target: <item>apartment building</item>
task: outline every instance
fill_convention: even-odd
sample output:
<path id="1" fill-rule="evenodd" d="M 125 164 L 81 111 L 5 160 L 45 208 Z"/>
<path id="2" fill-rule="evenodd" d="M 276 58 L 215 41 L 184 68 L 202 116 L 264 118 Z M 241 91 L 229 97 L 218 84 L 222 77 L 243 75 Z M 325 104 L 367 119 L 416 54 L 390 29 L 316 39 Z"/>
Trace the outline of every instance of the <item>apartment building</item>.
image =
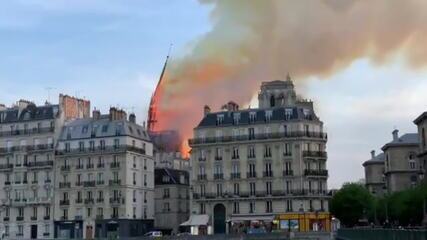
<path id="1" fill-rule="evenodd" d="M 388 142 L 382 147 L 385 157 L 384 168 L 385 182 L 388 193 L 395 192 L 404 190 L 416 185 L 420 182 L 420 176 L 423 171 L 423 166 L 421 165 L 417 156 L 419 149 L 419 138 L 417 133 L 409 133 L 399 136 L 399 132 L 397 129 L 392 132 L 392 141 Z"/>
<path id="2" fill-rule="evenodd" d="M 38 106 L 30 101 L 22 100 L 18 101 L 14 106 L 8 107 L 0 104 L 0 197 L 1 201 L 0 212 L 0 231 L 5 233 L 6 237 L 33 239 L 53 238 L 54 234 L 53 217 L 53 209 L 54 187 L 53 183 L 54 175 L 53 171 L 54 165 L 54 150 L 60 130 L 65 121 L 69 119 L 83 117 L 89 113 L 90 102 L 63 95 L 59 95 L 59 104 L 47 104 Z"/>
<path id="3" fill-rule="evenodd" d="M 385 157 L 383 152 L 377 155 L 375 154 L 375 150 L 371 150 L 371 158 L 363 163 L 363 165 L 365 172 L 365 185 L 369 191 L 373 194 L 377 196 L 381 196 L 386 193 L 385 178 L 385 174 L 384 163 Z"/>
<path id="4" fill-rule="evenodd" d="M 136 123 L 136 118 L 134 114 L 130 114 L 128 120 L 125 111 L 114 108 L 110 108 L 109 114 L 103 115 L 95 109 L 91 118 L 79 119 L 66 123 L 59 137 L 55 163 L 55 199 L 54 203 L 55 237 L 68 239 L 81 238 L 130 237 L 139 236 L 150 230 L 153 226 L 154 218 L 154 174 L 153 147 L 148 135 L 144 128 Z"/>
<path id="5" fill-rule="evenodd" d="M 180 224 L 187 220 L 190 214 L 190 183 L 189 174 L 187 171 L 167 168 L 157 168 L 155 171 L 155 228 L 160 229 L 164 232 L 175 234 L 179 232 L 179 228 Z"/>
<path id="6" fill-rule="evenodd" d="M 421 175 L 422 179 L 425 181 L 426 172 L 427 160 L 427 137 L 426 133 L 427 125 L 427 112 L 424 112 L 414 120 L 414 124 L 418 125 L 417 126 L 418 132 L 419 145 L 418 156 L 420 166 L 423 170 L 424 171 Z"/>
<path id="7" fill-rule="evenodd" d="M 313 102 L 297 97 L 293 83 L 288 75 L 286 81 L 263 82 L 258 96 L 259 108 L 241 110 L 235 102 L 229 102 L 218 112 L 211 112 L 207 105 L 204 110 L 204 116 L 194 131 L 194 138 L 189 140 L 191 151 L 193 191 L 192 210 L 195 214 L 209 214 L 214 233 L 235 232 L 245 231 L 257 224 L 270 231 L 274 229 L 285 229 L 293 231 L 326 231 L 330 229 L 327 189 L 328 172 L 326 168 L 327 155 L 326 150 L 327 135 L 323 130 L 323 123 L 314 112 Z"/>

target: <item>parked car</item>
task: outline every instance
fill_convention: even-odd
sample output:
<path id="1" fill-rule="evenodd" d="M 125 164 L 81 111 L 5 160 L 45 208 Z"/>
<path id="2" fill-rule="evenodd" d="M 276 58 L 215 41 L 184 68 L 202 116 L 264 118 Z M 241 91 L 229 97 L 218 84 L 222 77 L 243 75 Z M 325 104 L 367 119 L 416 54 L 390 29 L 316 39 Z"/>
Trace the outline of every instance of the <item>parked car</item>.
<path id="1" fill-rule="evenodd" d="M 143 236 L 153 238 L 158 238 L 162 237 L 162 232 L 160 231 L 151 231 L 147 233 Z"/>

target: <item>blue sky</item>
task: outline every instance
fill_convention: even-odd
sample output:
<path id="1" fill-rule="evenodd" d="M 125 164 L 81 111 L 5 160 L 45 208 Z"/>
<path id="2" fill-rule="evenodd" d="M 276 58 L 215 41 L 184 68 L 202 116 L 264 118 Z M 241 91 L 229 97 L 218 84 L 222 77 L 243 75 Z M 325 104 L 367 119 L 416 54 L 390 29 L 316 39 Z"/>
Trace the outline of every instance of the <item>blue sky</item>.
<path id="1" fill-rule="evenodd" d="M 173 43 L 172 56 L 180 56 L 189 51 L 195 42 L 212 28 L 209 18 L 210 6 L 200 5 L 197 1 L 165 0 L 148 1 L 136 0 L 91 0 L 16 0 L 0 2 L 0 102 L 9 105 L 22 98 L 41 104 L 48 98 L 46 87 L 51 87 L 51 101 L 56 103 L 59 92 L 90 99 L 93 106 L 105 111 L 112 105 L 135 110 L 139 123 L 145 118 L 149 99 L 157 81 L 170 44 Z M 349 66 L 326 78 L 312 77 L 305 79 L 296 79 L 297 91 L 302 92 L 305 97 L 314 99 L 317 113 L 324 122 L 329 135 L 328 151 L 330 176 L 329 185 L 336 188 L 346 181 L 356 181 L 363 177 L 362 162 L 368 159 L 370 150 L 374 149 L 378 152 L 383 144 L 390 140 L 392 129 L 399 128 L 401 133 L 417 131 L 411 121 L 427 108 L 427 71 L 423 69 L 412 69 L 407 67 L 404 57 L 397 54 L 384 64 L 378 65 L 365 58 L 357 59 Z"/>

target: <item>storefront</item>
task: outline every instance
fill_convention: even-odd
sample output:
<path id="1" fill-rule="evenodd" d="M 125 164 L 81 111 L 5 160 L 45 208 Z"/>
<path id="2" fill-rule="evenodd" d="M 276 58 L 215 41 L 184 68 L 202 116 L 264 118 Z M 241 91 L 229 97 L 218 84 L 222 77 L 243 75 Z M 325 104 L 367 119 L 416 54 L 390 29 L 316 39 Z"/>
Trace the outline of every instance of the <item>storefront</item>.
<path id="1" fill-rule="evenodd" d="M 227 221 L 228 225 L 229 233 L 260 233 L 271 232 L 277 228 L 274 223 L 274 215 L 249 214 L 251 215 L 232 215 Z"/>
<path id="2" fill-rule="evenodd" d="M 312 231 L 316 231 L 329 232 L 331 228 L 330 214 L 326 212 L 303 212 L 299 213 L 289 213 L 277 215 L 274 222 L 278 223 L 278 229 L 282 230 L 291 231 L 305 232 Z"/>
<path id="3" fill-rule="evenodd" d="M 212 226 L 210 226 L 209 221 L 209 216 L 207 215 L 191 215 L 189 219 L 185 222 L 181 224 L 180 223 L 180 228 L 189 228 L 189 232 L 193 235 L 205 235 L 212 234 Z"/>

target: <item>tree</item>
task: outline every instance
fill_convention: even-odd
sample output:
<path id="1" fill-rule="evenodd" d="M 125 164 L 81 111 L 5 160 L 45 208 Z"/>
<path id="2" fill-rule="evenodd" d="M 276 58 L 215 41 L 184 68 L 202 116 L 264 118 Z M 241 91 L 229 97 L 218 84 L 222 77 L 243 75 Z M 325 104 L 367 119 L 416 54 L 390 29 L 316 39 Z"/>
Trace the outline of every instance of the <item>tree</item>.
<path id="1" fill-rule="evenodd" d="M 347 183 L 349 184 L 344 184 L 342 188 L 335 194 L 331 200 L 330 210 L 332 214 L 340 220 L 342 224 L 348 227 L 352 227 L 358 223 L 360 219 L 366 218 L 373 213 L 374 202 L 374 198 L 364 186 L 358 183 Z"/>

